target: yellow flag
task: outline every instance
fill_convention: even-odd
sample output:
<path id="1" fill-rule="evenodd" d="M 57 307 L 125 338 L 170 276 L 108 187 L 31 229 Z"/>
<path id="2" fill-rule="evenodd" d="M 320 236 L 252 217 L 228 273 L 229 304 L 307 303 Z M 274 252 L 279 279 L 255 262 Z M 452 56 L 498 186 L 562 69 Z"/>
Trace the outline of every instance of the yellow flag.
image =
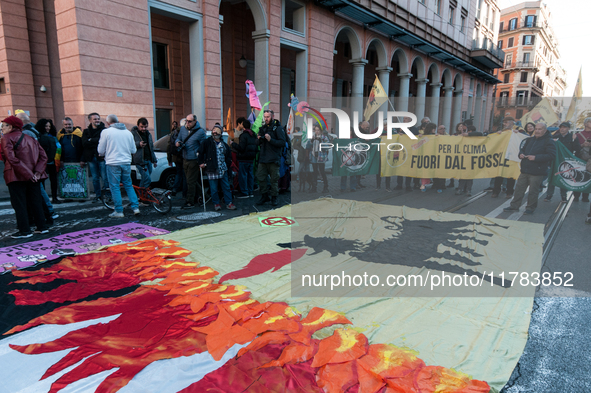
<path id="1" fill-rule="evenodd" d="M 549 126 L 559 121 L 559 119 L 547 98 L 543 98 L 533 109 L 522 116 L 520 120 L 523 128 L 529 121 L 535 124 L 542 122 Z"/>
<path id="2" fill-rule="evenodd" d="M 231 113 L 231 108 L 228 108 L 227 117 L 225 127 L 230 139 L 234 139 L 234 130 L 232 122 Z"/>
<path id="3" fill-rule="evenodd" d="M 583 94 L 582 85 L 582 67 L 581 67 L 575 88 L 573 96 L 567 114 L 565 118 L 566 121 L 572 121 L 576 122 L 577 106 L 581 100 Z"/>
<path id="4" fill-rule="evenodd" d="M 364 119 L 367 121 L 381 106 L 383 104 L 388 100 L 387 94 L 379 80 L 380 79 L 376 76 L 371 90 L 364 114 Z"/>

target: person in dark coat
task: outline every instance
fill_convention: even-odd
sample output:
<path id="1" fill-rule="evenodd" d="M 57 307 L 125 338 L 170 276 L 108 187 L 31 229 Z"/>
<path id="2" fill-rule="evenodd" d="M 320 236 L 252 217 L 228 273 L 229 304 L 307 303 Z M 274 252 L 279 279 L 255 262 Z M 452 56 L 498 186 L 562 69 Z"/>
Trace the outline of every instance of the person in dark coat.
<path id="1" fill-rule="evenodd" d="M 533 137 L 529 137 L 522 142 L 519 155 L 521 162 L 521 173 L 516 183 L 514 196 L 509 207 L 503 209 L 506 211 L 518 211 L 527 188 L 529 186 L 528 200 L 525 212 L 525 214 L 533 214 L 537 206 L 538 200 L 538 191 L 541 183 L 548 172 L 549 166 L 556 156 L 556 148 L 555 143 L 547 129 L 546 124 L 541 122 L 536 124 Z"/>
<path id="2" fill-rule="evenodd" d="M 12 206 L 15 211 L 18 231 L 10 236 L 14 238 L 27 238 L 32 236 L 27 208 L 31 210 L 37 227 L 35 233 L 43 234 L 48 232 L 45 223 L 43 208 L 43 202 L 40 190 L 40 182 L 48 177 L 45 171 L 47 159 L 46 153 L 35 139 L 22 132 L 23 122 L 15 116 L 9 116 L 2 121 L 2 130 L 3 136 L 0 142 L 0 147 L 5 164 L 4 173 L 4 178 L 9 190 Z"/>
<path id="3" fill-rule="evenodd" d="M 253 167 L 258 149 L 258 139 L 254 132 L 250 129 L 251 125 L 249 120 L 245 119 L 244 117 L 240 117 L 237 121 L 237 131 L 241 132 L 238 143 L 231 141 L 229 145 L 237 151 L 237 157 L 239 165 L 239 184 L 241 195 L 237 198 L 244 198 L 253 197 L 254 183 L 254 176 Z"/>
<path id="4" fill-rule="evenodd" d="M 82 157 L 82 161 L 88 164 L 88 165 L 92 179 L 95 196 L 93 203 L 101 200 L 102 192 L 101 183 L 100 179 L 102 178 L 103 184 L 103 188 L 107 188 L 108 182 L 106 175 L 106 167 L 104 157 L 99 156 L 97 149 L 100 139 L 101 133 L 105 128 L 104 122 L 102 122 L 98 113 L 92 113 L 88 115 L 89 124 L 82 134 L 82 144 L 83 148 Z"/>
<path id="5" fill-rule="evenodd" d="M 46 172 L 49 178 L 50 182 L 52 199 L 51 204 L 58 204 L 62 202 L 57 199 L 58 180 L 57 182 L 57 166 L 56 157 L 58 157 L 58 148 L 61 156 L 61 146 L 55 136 L 58 133 L 51 119 L 41 119 L 36 123 L 35 128 L 39 134 L 39 143 L 46 153 L 47 159 Z"/>
<path id="6" fill-rule="evenodd" d="M 264 110 L 264 125 L 258 130 L 258 140 L 260 148 L 258 167 L 256 176 L 260 187 L 262 195 L 256 205 L 262 205 L 270 201 L 274 207 L 279 203 L 277 198 L 279 193 L 278 182 L 280 175 L 280 163 L 281 157 L 286 141 L 286 135 L 279 121 L 274 119 L 274 112 L 271 110 Z M 269 175 L 270 180 L 266 179 Z"/>
<path id="7" fill-rule="evenodd" d="M 558 141 L 562 143 L 568 150 L 576 156 L 580 155 L 581 146 L 577 138 L 570 131 L 571 126 L 569 122 L 564 122 L 560 124 L 558 132 L 557 130 L 552 137 L 554 141 Z M 550 202 L 556 187 L 552 184 L 548 183 L 548 187 L 545 199 L 543 200 L 546 202 Z M 567 201 L 567 190 L 560 187 L 560 193 L 562 201 Z"/>
<path id="8" fill-rule="evenodd" d="M 212 130 L 212 135 L 203 142 L 200 147 L 198 157 L 199 166 L 205 169 L 208 177 L 212 200 L 216 211 L 221 209 L 218 191 L 218 181 L 220 182 L 227 210 L 236 210 L 236 206 L 232 202 L 232 194 L 229 181 L 228 172 L 231 166 L 231 148 L 223 141 L 222 136 L 223 131 L 220 125 L 216 123 Z"/>
<path id="9" fill-rule="evenodd" d="M 133 156 L 132 163 L 140 174 L 141 178 L 139 186 L 143 188 L 148 188 L 151 184 L 151 180 L 152 168 L 157 168 L 157 159 L 155 155 L 152 135 L 148 129 L 148 120 L 143 117 L 137 120 L 137 125 L 132 128 L 131 132 L 134 137 L 137 150 Z"/>
<path id="10" fill-rule="evenodd" d="M 176 169 L 175 181 L 172 187 L 172 196 L 176 196 L 177 192 L 182 192 L 182 196 L 186 199 L 187 193 L 187 182 L 183 167 L 183 157 L 181 152 L 179 152 L 175 145 L 177 139 L 180 132 L 180 128 L 177 122 L 173 121 L 168 143 L 167 148 L 167 160 L 170 167 L 174 164 Z"/>

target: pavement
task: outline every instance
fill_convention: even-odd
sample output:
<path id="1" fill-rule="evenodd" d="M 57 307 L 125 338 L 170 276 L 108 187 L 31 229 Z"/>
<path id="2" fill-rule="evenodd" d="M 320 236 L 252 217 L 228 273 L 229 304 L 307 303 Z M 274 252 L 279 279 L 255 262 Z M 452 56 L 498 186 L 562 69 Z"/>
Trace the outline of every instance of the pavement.
<path id="1" fill-rule="evenodd" d="M 574 287 L 541 288 L 536 296 L 531 314 L 529 337 L 524 353 L 510 380 L 501 392 L 507 393 L 528 392 L 542 393 L 569 392 L 591 392 L 591 353 L 588 339 L 591 334 L 591 274 L 588 264 L 591 247 L 588 239 L 591 232 L 591 226 L 584 223 L 585 217 L 589 210 L 589 203 L 573 201 L 541 272 L 559 273 L 572 272 Z M 329 193 L 314 193 L 296 192 L 284 194 L 279 197 L 280 206 L 308 199 L 323 197 L 343 198 L 442 211 L 452 211 L 459 214 L 475 214 L 517 221 L 525 221 L 547 225 L 560 202 L 556 194 L 553 202 L 542 202 L 544 195 L 540 193 L 539 206 L 533 215 L 523 215 L 524 207 L 519 212 L 509 213 L 502 211 L 511 202 L 502 195 L 494 200 L 489 194 L 481 192 L 489 185 L 488 180 L 476 180 L 472 189 L 474 197 L 456 196 L 453 189 L 448 189 L 439 194 L 430 188 L 427 192 L 396 190 L 386 191 L 384 181 L 381 189 L 377 190 L 375 176 L 367 176 L 361 181 L 366 187 L 354 193 L 340 193 L 339 179 L 329 177 Z M 116 225 L 125 222 L 136 222 L 172 231 L 194 226 L 213 223 L 239 216 L 273 209 L 272 205 L 256 206 L 259 194 L 255 192 L 255 198 L 235 199 L 237 210 L 233 211 L 222 209 L 220 216 L 191 219 L 193 213 L 203 212 L 203 207 L 186 210 L 180 208 L 184 202 L 180 197 L 174 198 L 172 212 L 164 216 L 150 207 L 142 207 L 140 216 L 135 216 L 127 208 L 123 219 L 108 218 L 110 211 L 101 204 L 88 201 L 65 203 L 54 206 L 60 216 L 48 235 L 36 235 L 35 240 L 86 229 Z M 0 190 L 0 247 L 19 244 L 20 240 L 11 239 L 8 235 L 15 230 L 15 218 L 9 202 L 2 199 L 8 196 L 6 187 L 1 181 Z M 292 189 L 297 190 L 300 184 L 294 181 Z M 213 211 L 213 206 L 209 203 L 206 211 Z M 397 186 L 394 177 L 391 187 Z"/>

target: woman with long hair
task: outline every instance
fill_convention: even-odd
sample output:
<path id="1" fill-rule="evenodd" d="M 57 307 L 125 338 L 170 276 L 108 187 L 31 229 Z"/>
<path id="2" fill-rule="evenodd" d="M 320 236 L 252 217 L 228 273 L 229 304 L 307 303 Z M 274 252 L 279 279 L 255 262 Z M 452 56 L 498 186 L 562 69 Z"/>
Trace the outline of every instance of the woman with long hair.
<path id="1" fill-rule="evenodd" d="M 58 189 L 57 175 L 56 156 L 59 156 L 59 151 L 61 147 L 55 136 L 57 132 L 56 128 L 51 119 L 41 119 L 35 124 L 35 128 L 40 134 L 39 142 L 47 155 L 46 173 L 47 173 L 50 181 L 52 201 L 53 204 L 58 204 L 62 202 L 57 199 L 57 187 Z"/>
<path id="2" fill-rule="evenodd" d="M 527 122 L 524 128 L 527 133 L 529 136 L 533 136 L 533 135 L 535 128 L 535 124 L 532 122 Z"/>

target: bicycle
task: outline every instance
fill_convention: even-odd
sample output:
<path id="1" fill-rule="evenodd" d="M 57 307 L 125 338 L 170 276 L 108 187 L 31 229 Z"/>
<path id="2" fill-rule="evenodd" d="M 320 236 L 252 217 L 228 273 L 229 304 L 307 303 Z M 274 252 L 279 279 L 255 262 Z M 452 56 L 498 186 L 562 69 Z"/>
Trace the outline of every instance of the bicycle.
<path id="1" fill-rule="evenodd" d="M 162 214 L 166 214 L 170 212 L 172 208 L 171 191 L 167 189 L 165 192 L 156 194 L 149 188 L 145 188 L 133 185 L 133 187 L 140 202 L 151 204 L 156 211 Z M 102 199 L 103 205 L 109 209 L 114 210 L 115 206 L 110 189 L 104 189 L 102 192 Z"/>

